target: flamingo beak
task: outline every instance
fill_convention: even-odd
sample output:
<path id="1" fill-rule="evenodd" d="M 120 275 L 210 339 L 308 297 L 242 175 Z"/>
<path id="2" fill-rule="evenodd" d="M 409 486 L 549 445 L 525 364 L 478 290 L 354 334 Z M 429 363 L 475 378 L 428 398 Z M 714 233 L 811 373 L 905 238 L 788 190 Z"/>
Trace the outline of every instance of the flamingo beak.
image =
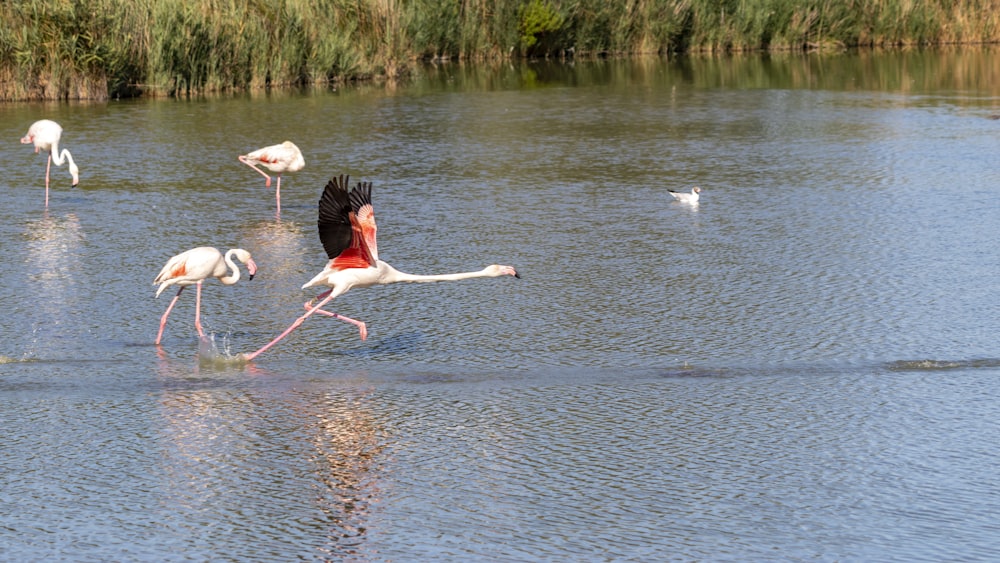
<path id="1" fill-rule="evenodd" d="M 252 280 L 257 271 L 257 266 L 255 262 L 251 259 L 249 259 L 246 264 L 248 271 L 249 276 L 248 277 L 249 280 Z"/>

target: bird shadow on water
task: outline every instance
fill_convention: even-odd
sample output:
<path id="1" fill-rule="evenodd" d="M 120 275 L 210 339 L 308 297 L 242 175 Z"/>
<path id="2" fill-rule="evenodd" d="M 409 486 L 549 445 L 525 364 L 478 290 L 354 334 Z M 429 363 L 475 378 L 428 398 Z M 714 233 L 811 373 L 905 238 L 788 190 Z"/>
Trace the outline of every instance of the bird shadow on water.
<path id="1" fill-rule="evenodd" d="M 721 368 L 705 367 L 690 365 L 686 363 L 682 366 L 665 368 L 661 368 L 656 371 L 656 376 L 660 378 L 674 379 L 687 378 L 723 378 L 740 376 L 745 374 L 745 370 Z"/>
<path id="2" fill-rule="evenodd" d="M 426 338 L 423 333 L 416 331 L 408 331 L 377 340 L 369 339 L 365 344 L 354 347 L 335 348 L 324 347 L 324 354 L 333 357 L 340 357 L 364 359 L 376 359 L 399 355 L 413 355 L 423 351 Z"/>
<path id="3" fill-rule="evenodd" d="M 368 357 L 404 354 L 412 354 L 423 349 L 426 339 L 424 334 L 418 331 L 407 331 L 384 338 L 367 346 L 349 349 L 338 354 L 355 357 Z"/>

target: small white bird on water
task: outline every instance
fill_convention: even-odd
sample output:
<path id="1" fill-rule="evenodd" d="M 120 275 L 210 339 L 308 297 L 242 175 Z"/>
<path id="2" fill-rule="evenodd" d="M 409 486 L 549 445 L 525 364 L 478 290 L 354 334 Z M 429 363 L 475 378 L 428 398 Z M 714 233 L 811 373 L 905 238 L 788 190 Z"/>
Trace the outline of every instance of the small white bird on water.
<path id="1" fill-rule="evenodd" d="M 679 192 L 672 190 L 668 190 L 675 200 L 685 203 L 696 204 L 699 200 L 699 195 L 701 191 L 701 188 L 696 186 L 692 188 L 691 193 Z"/>

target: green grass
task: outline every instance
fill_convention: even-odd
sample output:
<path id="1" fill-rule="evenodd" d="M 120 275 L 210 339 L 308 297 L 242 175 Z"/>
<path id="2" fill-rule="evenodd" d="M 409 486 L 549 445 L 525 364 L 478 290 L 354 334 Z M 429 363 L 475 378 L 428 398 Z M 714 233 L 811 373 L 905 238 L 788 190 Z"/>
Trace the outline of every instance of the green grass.
<path id="1" fill-rule="evenodd" d="M 485 61 L 517 57 L 629 55 L 644 53 L 832 50 L 845 48 L 997 42 L 1000 38 L 1000 0 L 631 0 L 625 3 L 602 0 L 10 0 L 0 3 L 0 100 L 53 99 L 102 99 L 112 97 L 182 95 L 328 83 L 352 79 L 404 76 L 417 60 L 438 57 Z"/>

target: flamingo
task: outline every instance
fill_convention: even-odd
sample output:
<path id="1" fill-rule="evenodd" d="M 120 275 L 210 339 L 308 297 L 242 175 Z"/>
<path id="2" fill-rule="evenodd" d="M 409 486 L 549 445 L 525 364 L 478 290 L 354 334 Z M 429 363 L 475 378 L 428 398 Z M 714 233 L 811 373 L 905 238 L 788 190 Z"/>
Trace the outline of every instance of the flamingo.
<path id="1" fill-rule="evenodd" d="M 26 135 L 20 139 L 21 144 L 33 144 L 36 155 L 42 150 L 49 152 L 45 181 L 46 192 L 45 199 L 45 206 L 48 207 L 48 201 L 50 174 L 50 167 L 53 162 L 58 166 L 62 166 L 66 160 L 69 164 L 69 171 L 72 177 L 72 187 L 76 187 L 79 182 L 79 171 L 70 152 L 64 148 L 60 153 L 58 147 L 62 132 L 62 127 L 54 121 L 44 119 L 35 122 L 30 126 Z"/>
<path id="2" fill-rule="evenodd" d="M 357 326 L 362 340 L 367 339 L 367 328 L 364 322 L 321 309 L 326 304 L 355 287 L 364 288 L 376 285 L 404 282 L 435 282 L 510 275 L 516 278 L 521 278 L 513 267 L 493 264 L 479 271 L 438 275 L 417 275 L 401 272 L 379 258 L 376 237 L 376 225 L 371 198 L 371 183 L 360 182 L 353 188 L 348 189 L 348 176 L 342 175 L 329 181 L 319 202 L 318 230 L 321 242 L 330 260 L 322 271 L 304 285 L 302 289 L 321 286 L 330 288 L 304 304 L 306 312 L 281 334 L 257 351 L 245 356 L 246 361 L 252 360 L 289 334 L 313 314 L 319 313 Z"/>
<path id="3" fill-rule="evenodd" d="M 255 165 L 263 165 L 277 175 L 276 195 L 277 211 L 280 215 L 280 185 L 282 172 L 296 172 L 302 169 L 305 164 L 304 159 L 298 147 L 290 141 L 284 141 L 283 143 L 263 148 L 238 157 L 240 161 L 254 169 L 266 178 L 266 187 L 271 187 L 271 177 Z"/>
<path id="4" fill-rule="evenodd" d="M 694 204 L 698 203 L 699 199 L 699 195 L 701 191 L 701 187 L 693 187 L 690 193 L 677 192 L 673 190 L 668 190 L 675 200 L 685 203 Z"/>
<path id="5" fill-rule="evenodd" d="M 251 281 L 257 271 L 257 267 L 249 252 L 243 249 L 230 249 L 223 255 L 218 249 L 211 247 L 196 247 L 170 258 L 153 282 L 160 285 L 156 293 L 157 298 L 168 287 L 175 285 L 180 286 L 175 296 L 161 318 L 158 333 L 155 344 L 159 346 L 168 316 L 186 286 L 193 285 L 197 286 L 195 325 L 201 338 L 205 337 L 200 321 L 201 290 L 203 281 L 212 277 L 218 278 L 220 282 L 226 285 L 232 285 L 238 282 L 241 277 L 240 271 L 233 261 L 233 256 L 246 265 Z M 227 269 L 232 271 L 227 275 Z"/>

